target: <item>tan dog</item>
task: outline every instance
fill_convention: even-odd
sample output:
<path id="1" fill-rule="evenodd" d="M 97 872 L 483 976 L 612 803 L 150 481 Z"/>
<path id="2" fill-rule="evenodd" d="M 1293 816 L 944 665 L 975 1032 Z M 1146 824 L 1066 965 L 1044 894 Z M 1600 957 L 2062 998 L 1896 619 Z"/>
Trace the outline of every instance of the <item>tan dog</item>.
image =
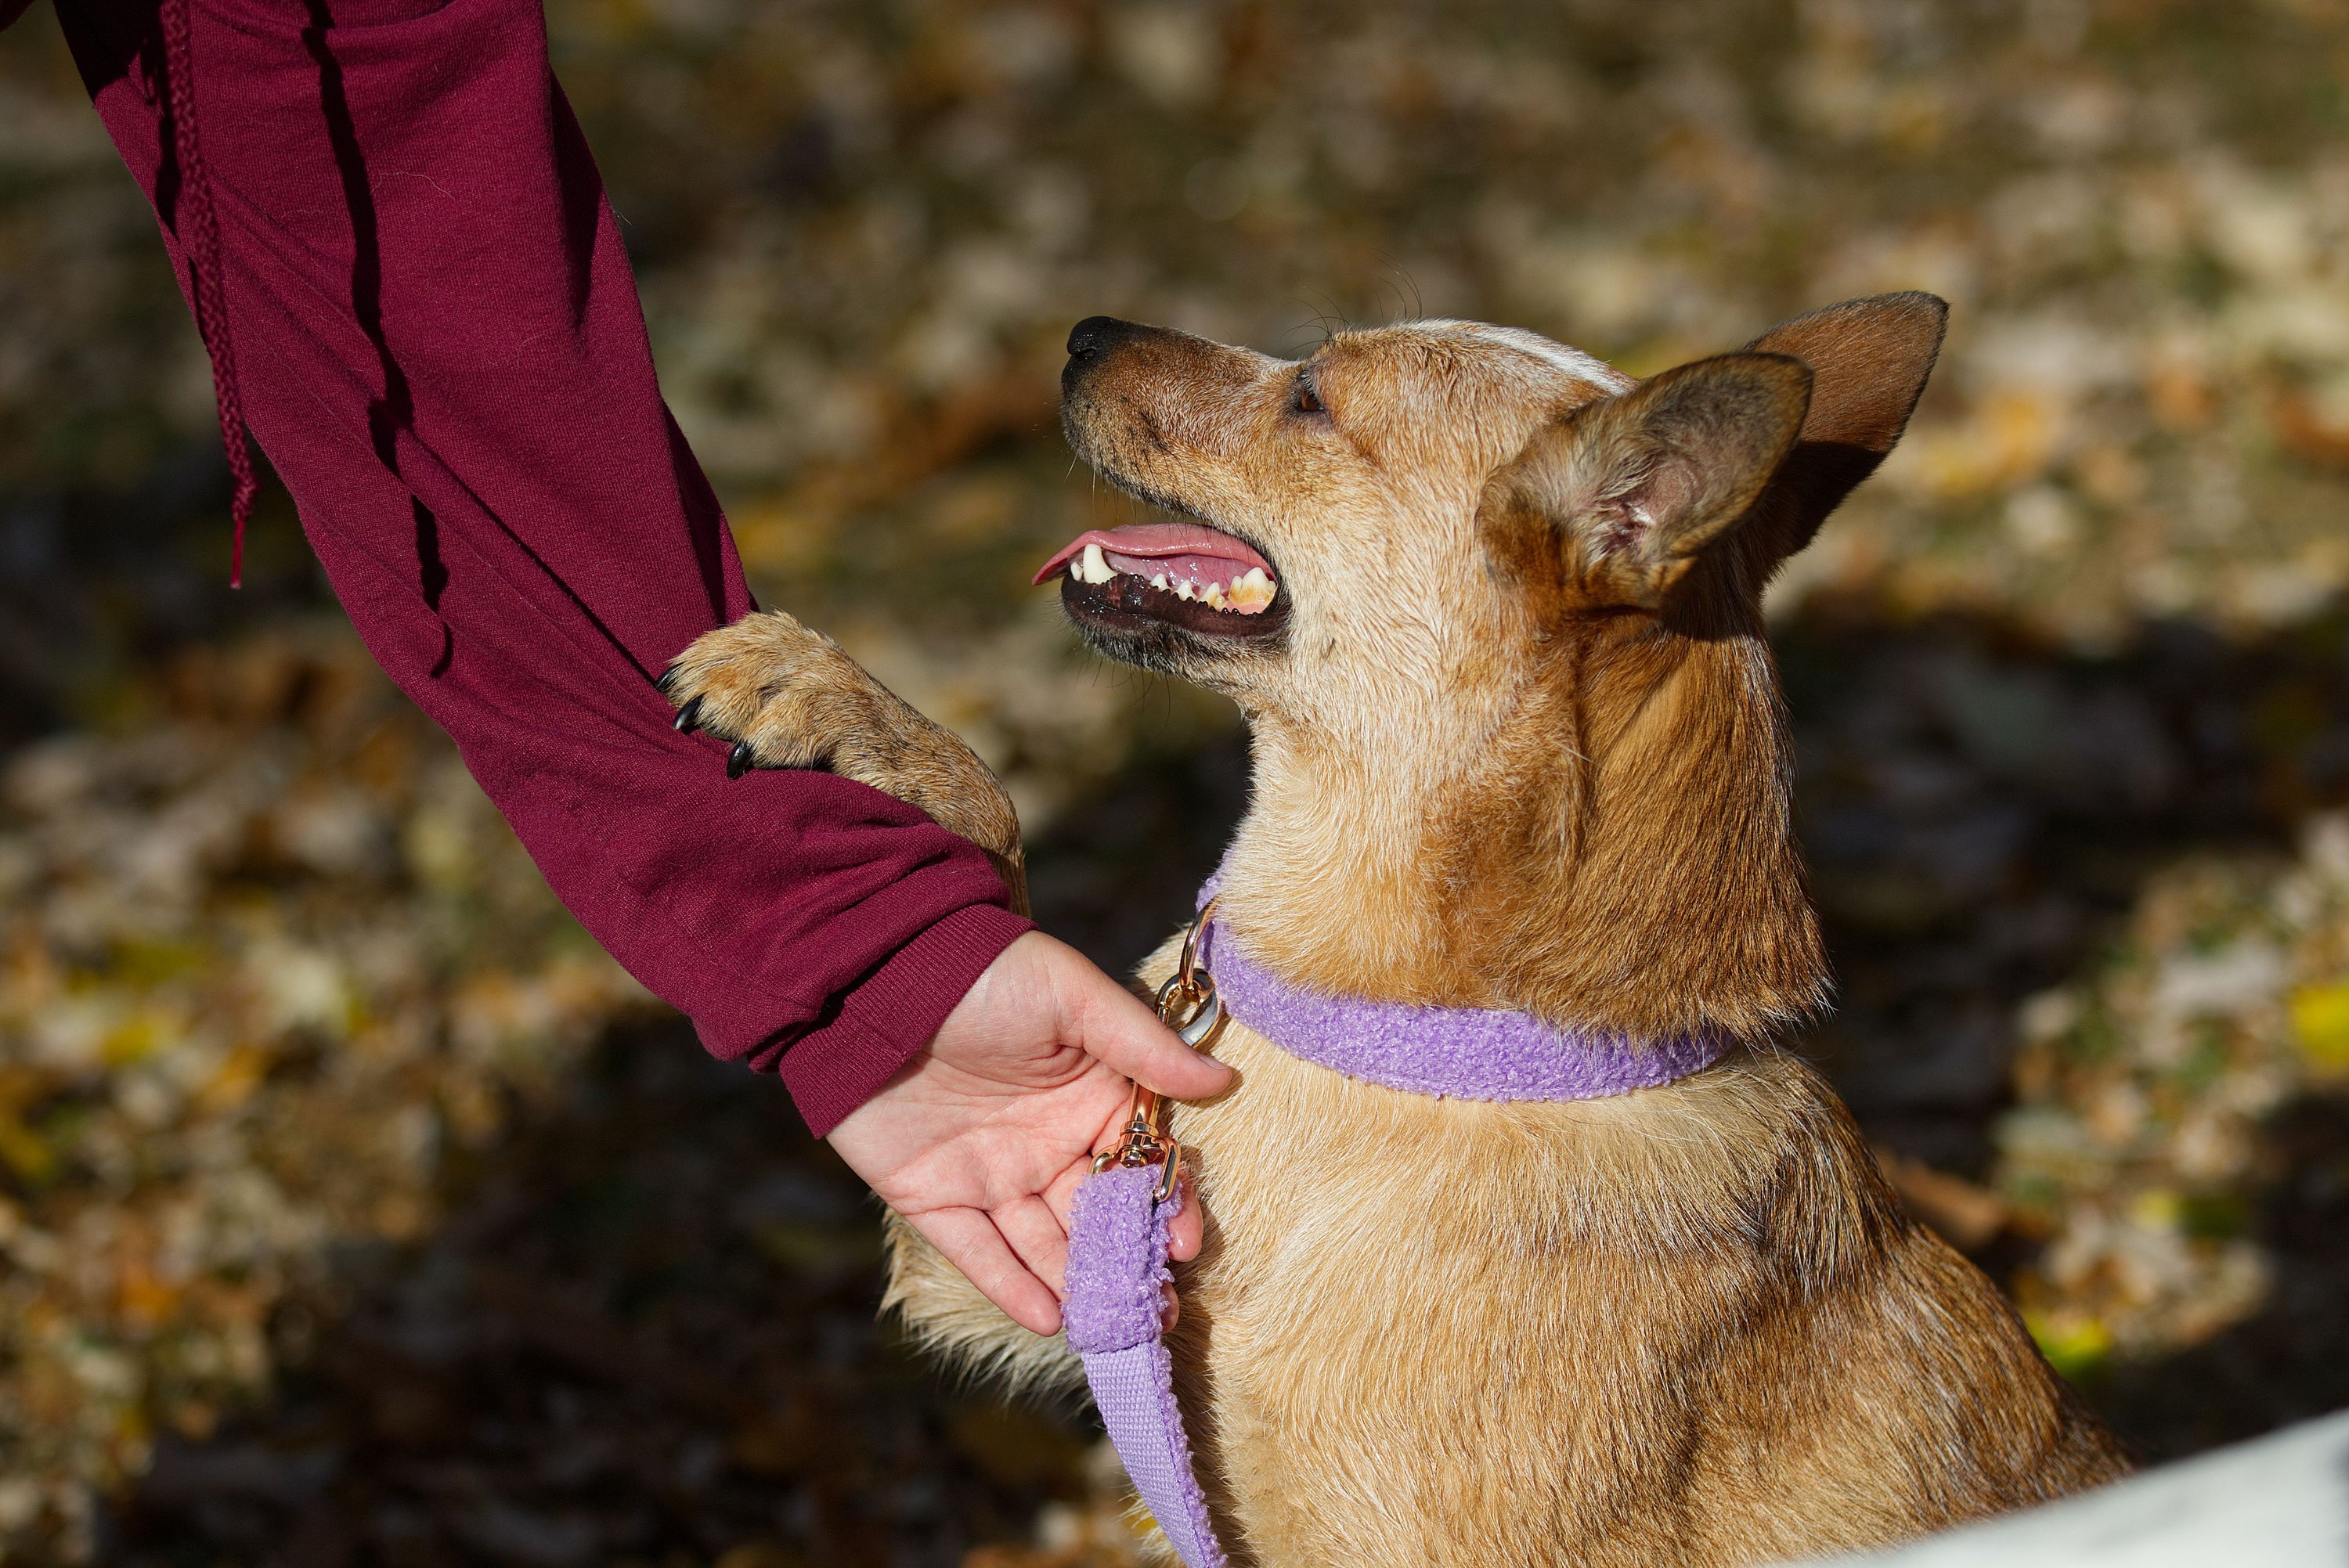
<path id="1" fill-rule="evenodd" d="M 1444 321 L 1339 335 L 1302 364 L 1098 317 L 1072 335 L 1063 416 L 1072 445 L 1111 481 L 1217 531 L 1182 562 L 1092 550 L 1070 556 L 1063 602 L 1097 649 L 1231 695 L 1254 730 L 1255 799 L 1233 844 L 1218 919 L 1260 964 L 1294 985 L 1346 996 L 1518 1011 L 1648 1038 L 1711 1028 L 1743 1043 L 1715 1067 L 1666 1088 L 1568 1103 L 1482 1103 L 1397 1093 L 1303 1061 L 1237 1024 L 1216 1044 L 1238 1083 L 1216 1102 L 1181 1108 L 1174 1131 L 1195 1153 L 1211 1231 L 1200 1259 L 1179 1270 L 1178 1382 L 1219 1532 L 1236 1559 L 1262 1568 L 1744 1563 L 1887 1542 L 2106 1480 L 2126 1466 L 1980 1272 L 1901 1212 L 1843 1106 L 1777 1039 L 1825 1001 L 1827 968 L 1789 815 L 1792 755 L 1758 602 L 1765 580 L 1897 440 L 1939 349 L 1941 302 L 1914 294 L 1847 303 L 1642 384 L 1531 334 Z M 771 614 L 707 636 L 682 660 L 674 695 L 764 762 L 849 758 L 843 770 L 918 802 L 1016 867 L 1017 824 L 975 758 L 788 617 Z M 889 1299 L 936 1346 L 1030 1383 L 1071 1378 L 1066 1352 L 1014 1327 L 900 1227 Z"/>

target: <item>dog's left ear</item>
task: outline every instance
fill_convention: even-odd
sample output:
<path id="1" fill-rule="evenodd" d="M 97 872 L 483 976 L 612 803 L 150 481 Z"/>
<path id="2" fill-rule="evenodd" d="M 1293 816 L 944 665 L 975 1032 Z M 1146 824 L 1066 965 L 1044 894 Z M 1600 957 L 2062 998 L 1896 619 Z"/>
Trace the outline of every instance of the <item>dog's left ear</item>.
<path id="1" fill-rule="evenodd" d="M 1617 396 L 1588 404 L 1537 433 L 1486 481 L 1478 507 L 1479 527 L 1495 555 L 1537 579 L 1559 580 L 1590 602 L 1659 609 L 1706 546 L 1752 511 L 1803 432 L 1813 376 L 1801 360 L 1775 353 L 1744 352 L 1682 365 Z"/>
<path id="2" fill-rule="evenodd" d="M 1877 467 L 1903 433 L 1937 359 L 1947 325 L 1948 304 L 1934 294 L 1911 291 L 1847 301 L 1783 323 L 1755 339 L 1747 351 L 1783 354 L 1800 359 L 1814 371 L 1813 394 L 1799 440 L 1769 486 L 1750 522 L 1741 531 L 1761 553 L 1764 573 L 1808 544 L 1826 517 Z"/>

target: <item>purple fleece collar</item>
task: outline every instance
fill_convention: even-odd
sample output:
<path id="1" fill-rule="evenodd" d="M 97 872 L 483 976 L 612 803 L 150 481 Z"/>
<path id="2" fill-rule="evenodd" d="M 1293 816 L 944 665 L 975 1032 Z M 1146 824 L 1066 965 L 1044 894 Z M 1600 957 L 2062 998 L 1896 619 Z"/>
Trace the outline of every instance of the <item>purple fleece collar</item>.
<path id="1" fill-rule="evenodd" d="M 1289 986 L 1252 963 L 1226 930 L 1210 920 L 1200 934 L 1198 957 L 1226 1012 L 1292 1054 L 1363 1080 L 1417 1094 L 1481 1100 L 1554 1101 L 1601 1098 L 1668 1083 L 1710 1066 L 1728 1047 L 1722 1037 L 1690 1037 L 1639 1046 L 1611 1032 L 1558 1029 L 1522 1013 L 1418 1006 L 1330 996 Z M 1195 1470 L 1160 1326 L 1171 1206 L 1156 1202 L 1157 1168 L 1111 1168 L 1089 1178 L 1077 1191 L 1069 1234 L 1066 1341 L 1080 1354 L 1110 1438 L 1141 1496 L 1186 1568 L 1228 1568 Z M 1222 880 L 1220 872 L 1200 894 L 1204 910 Z"/>
<path id="2" fill-rule="evenodd" d="M 1361 1080 L 1412 1093 L 1485 1101 L 1559 1101 L 1609 1097 L 1668 1084 L 1713 1065 L 1730 1047 L 1721 1036 L 1699 1035 L 1638 1044 L 1609 1030 L 1556 1028 L 1529 1015 L 1509 1011 L 1413 1005 L 1334 996 L 1289 985 L 1254 963 L 1219 923 L 1211 921 L 1201 937 L 1201 959 L 1227 1013 L 1291 1054 Z M 1202 908 L 1221 881 L 1220 874 L 1202 893 Z"/>

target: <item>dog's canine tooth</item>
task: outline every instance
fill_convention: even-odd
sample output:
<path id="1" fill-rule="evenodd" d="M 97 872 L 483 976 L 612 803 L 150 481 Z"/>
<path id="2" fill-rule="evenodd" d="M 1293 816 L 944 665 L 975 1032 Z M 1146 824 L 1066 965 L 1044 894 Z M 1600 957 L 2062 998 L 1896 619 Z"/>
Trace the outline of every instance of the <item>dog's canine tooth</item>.
<path id="1" fill-rule="evenodd" d="M 1116 574 L 1107 562 L 1103 552 L 1098 543 L 1088 544 L 1080 562 L 1078 574 L 1080 581 L 1091 584 L 1107 583 Z"/>
<path id="2" fill-rule="evenodd" d="M 1262 568 L 1252 567 L 1230 585 L 1228 598 L 1232 608 L 1253 612 L 1268 606 L 1276 595 L 1276 587 Z"/>

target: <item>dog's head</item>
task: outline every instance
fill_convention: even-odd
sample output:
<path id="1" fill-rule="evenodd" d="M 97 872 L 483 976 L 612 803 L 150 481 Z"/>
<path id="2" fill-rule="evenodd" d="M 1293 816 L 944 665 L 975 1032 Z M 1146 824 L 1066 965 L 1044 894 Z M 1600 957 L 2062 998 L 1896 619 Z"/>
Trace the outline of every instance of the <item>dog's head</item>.
<path id="1" fill-rule="evenodd" d="M 1758 605 L 1766 579 L 1887 452 L 1903 429 L 1939 348 L 1946 308 L 1933 296 L 1909 293 L 1852 302 L 1782 325 L 1746 347 L 1637 381 L 1579 352 L 1519 330 L 1443 320 L 1336 335 L 1303 361 L 1282 360 L 1166 329 L 1093 317 L 1071 333 L 1062 415 L 1071 444 L 1101 475 L 1174 518 L 1081 536 L 1048 562 L 1039 581 L 1060 575 L 1066 611 L 1098 650 L 1234 696 L 1306 794 L 1381 795 L 1385 805 L 1331 799 L 1324 814 L 1351 820 L 1356 843 L 1318 856 L 1361 867 L 1382 852 L 1489 889 L 1485 903 L 1590 899 L 1571 879 L 1597 851 L 1648 876 L 1659 856 L 1705 861 L 1702 841 L 1741 827 L 1735 808 L 1718 830 L 1687 818 L 1723 788 L 1712 775 L 1740 769 L 1783 796 L 1783 757 L 1723 753 L 1723 733 L 1776 734 Z M 1531 892 L 1524 872 L 1485 866 L 1494 843 L 1561 871 Z"/>
<path id="2" fill-rule="evenodd" d="M 1063 379 L 1063 424 L 1074 449 L 1108 480 L 1182 520 L 1083 535 L 1051 559 L 1038 580 L 1061 576 L 1064 605 L 1090 642 L 1107 655 L 1235 693 L 1252 707 L 1282 709 L 1340 667 L 1375 667 L 1388 682 L 1434 676 L 1455 699 L 1457 666 L 1510 626 L 1534 631 L 1558 618 L 1633 613 L 1691 627 L 1744 603 L 1897 440 L 1933 361 L 1946 312 L 1933 296 L 1909 293 L 1853 302 L 1782 325 L 1740 352 L 1692 362 L 1640 384 L 1587 355 L 1519 330 L 1443 320 L 1336 335 L 1304 361 L 1282 360 L 1174 331 L 1096 316 L 1074 328 Z"/>

